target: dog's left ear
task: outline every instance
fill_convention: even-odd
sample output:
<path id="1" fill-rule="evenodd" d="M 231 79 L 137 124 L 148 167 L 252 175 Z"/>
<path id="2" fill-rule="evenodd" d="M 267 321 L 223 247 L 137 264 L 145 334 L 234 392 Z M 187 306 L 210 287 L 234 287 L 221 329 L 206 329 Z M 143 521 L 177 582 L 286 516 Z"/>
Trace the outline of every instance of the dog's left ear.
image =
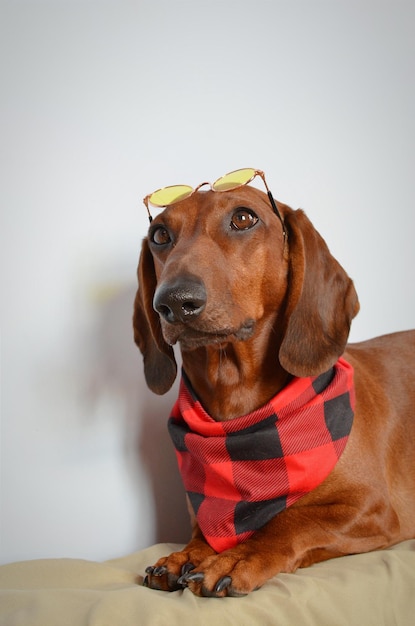
<path id="1" fill-rule="evenodd" d="M 167 392 L 173 384 L 177 373 L 177 367 L 172 347 L 165 342 L 162 333 L 159 317 L 153 308 L 153 299 L 156 286 L 156 278 L 153 260 L 146 238 L 143 243 L 138 268 L 138 277 L 139 287 L 135 298 L 133 319 L 134 339 L 143 356 L 144 364 L 144 373 L 148 387 L 155 393 L 161 395 Z"/>
<path id="2" fill-rule="evenodd" d="M 359 310 L 358 298 L 352 281 L 340 265 L 330 253 L 325 242 L 302 211 L 288 210 L 284 217 L 289 235 L 289 267 L 287 309 L 286 313 L 287 325 L 279 353 L 280 364 L 290 373 L 299 377 L 315 376 L 327 371 L 344 352 L 352 320 Z"/>

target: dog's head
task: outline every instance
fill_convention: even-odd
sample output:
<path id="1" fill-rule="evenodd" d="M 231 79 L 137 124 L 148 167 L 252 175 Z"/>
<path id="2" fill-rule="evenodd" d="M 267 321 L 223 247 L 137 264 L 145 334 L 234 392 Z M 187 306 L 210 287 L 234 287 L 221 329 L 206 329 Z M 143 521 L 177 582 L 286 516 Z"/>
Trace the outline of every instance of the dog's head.
<path id="1" fill-rule="evenodd" d="M 289 237 L 285 237 L 281 223 L 271 208 L 268 196 L 255 188 L 245 186 L 225 193 L 199 192 L 167 208 L 153 220 L 143 244 L 138 269 L 139 288 L 135 300 L 133 323 L 135 340 L 144 357 L 144 368 L 147 384 L 156 393 L 163 394 L 171 387 L 176 376 L 176 366 L 172 346 L 178 341 L 183 351 L 209 346 L 222 347 L 226 344 L 242 341 L 255 342 L 256 336 L 278 338 L 276 357 L 287 372 L 296 376 L 317 375 L 329 369 L 344 351 L 353 317 L 358 313 L 359 305 L 353 283 L 339 264 L 331 255 L 324 241 L 301 210 L 296 211 L 277 203 Z"/>

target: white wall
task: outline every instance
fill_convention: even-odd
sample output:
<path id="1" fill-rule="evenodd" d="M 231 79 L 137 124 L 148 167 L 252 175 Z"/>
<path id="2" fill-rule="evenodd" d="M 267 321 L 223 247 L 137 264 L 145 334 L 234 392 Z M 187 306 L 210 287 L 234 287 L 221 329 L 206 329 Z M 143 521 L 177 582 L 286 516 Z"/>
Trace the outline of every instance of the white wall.
<path id="1" fill-rule="evenodd" d="M 160 0 L 92 2 L 22 2 L 2 2 L 1 15 L 2 108 L 3 112 L 1 232 L 2 276 L 1 561 L 66 555 L 100 560 L 118 556 L 158 541 L 187 539 L 188 527 L 183 494 L 165 424 L 176 390 L 162 399 L 145 390 L 139 352 L 133 345 L 130 321 L 139 246 L 148 226 L 141 197 L 158 187 L 179 182 L 196 184 L 242 166 L 262 167 L 276 198 L 305 210 L 356 283 L 363 309 L 353 325 L 353 340 L 415 326 L 414 277 L 415 169 L 414 4 L 392 1 L 190 1 Z"/>

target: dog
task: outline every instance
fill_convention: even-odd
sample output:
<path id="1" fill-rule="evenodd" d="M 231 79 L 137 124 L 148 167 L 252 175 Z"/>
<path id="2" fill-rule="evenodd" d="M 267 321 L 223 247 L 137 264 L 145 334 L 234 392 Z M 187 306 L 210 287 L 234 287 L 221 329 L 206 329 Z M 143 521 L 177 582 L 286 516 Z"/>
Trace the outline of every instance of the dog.
<path id="1" fill-rule="evenodd" d="M 147 567 L 144 584 L 153 589 L 171 591 L 188 587 L 195 595 L 209 597 L 242 596 L 262 586 L 271 577 L 335 557 L 385 548 L 415 536 L 415 331 L 398 332 L 359 343 L 347 344 L 351 323 L 360 308 L 354 284 L 302 210 L 294 210 L 256 188 L 243 184 L 229 190 L 196 190 L 168 206 L 152 221 L 141 251 L 133 319 L 134 339 L 142 354 L 147 385 L 157 394 L 165 394 L 175 380 L 177 371 L 172 345 L 180 344 L 183 372 L 180 395 L 168 422 L 186 489 L 193 530 L 189 545 Z M 306 406 L 301 418 L 296 411 Z"/>

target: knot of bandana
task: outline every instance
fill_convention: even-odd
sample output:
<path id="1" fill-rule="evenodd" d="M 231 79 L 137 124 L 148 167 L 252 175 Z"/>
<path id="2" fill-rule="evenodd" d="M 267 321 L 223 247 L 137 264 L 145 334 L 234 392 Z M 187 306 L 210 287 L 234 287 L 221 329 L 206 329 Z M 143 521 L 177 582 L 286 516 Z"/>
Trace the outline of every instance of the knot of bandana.
<path id="1" fill-rule="evenodd" d="M 179 395 L 168 424 L 169 431 L 174 444 L 181 476 L 201 530 L 206 540 L 217 553 L 228 549 L 247 539 L 276 515 L 321 484 L 334 468 L 346 445 L 353 421 L 354 397 L 353 368 L 341 357 L 333 368 L 318 377 L 295 378 L 279 393 L 261 408 L 243 416 L 224 422 L 217 422 L 207 415 L 183 374 Z"/>

